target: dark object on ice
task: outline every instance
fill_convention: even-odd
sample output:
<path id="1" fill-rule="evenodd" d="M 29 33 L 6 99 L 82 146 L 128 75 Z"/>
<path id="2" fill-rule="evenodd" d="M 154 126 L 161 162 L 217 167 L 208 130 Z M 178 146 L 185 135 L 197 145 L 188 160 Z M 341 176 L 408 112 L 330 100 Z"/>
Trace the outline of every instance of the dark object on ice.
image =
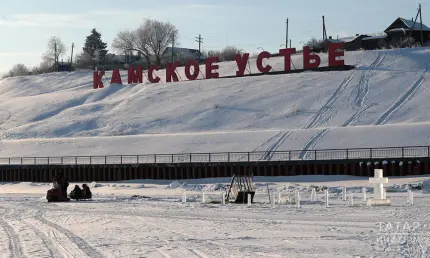
<path id="1" fill-rule="evenodd" d="M 71 199 L 78 200 L 87 200 L 92 198 L 92 194 L 87 184 L 83 184 L 82 186 L 82 190 L 78 185 L 75 185 L 75 188 L 71 191 L 70 196 Z"/>
<path id="2" fill-rule="evenodd" d="M 422 184 L 408 184 L 408 188 L 412 190 L 422 190 Z"/>
<path id="3" fill-rule="evenodd" d="M 253 199 L 255 194 L 255 189 L 253 183 L 252 174 L 248 176 L 237 176 L 234 174 L 229 188 L 227 194 L 226 198 L 226 202 L 230 202 L 230 197 L 233 197 L 233 202 L 236 203 L 247 203 L 248 201 L 248 194 L 252 195 L 251 196 L 251 203 L 253 203 Z"/>
<path id="4" fill-rule="evenodd" d="M 50 202 L 64 202 L 69 201 L 71 200 L 67 197 L 67 193 L 65 189 L 67 189 L 68 183 L 65 179 L 63 174 L 64 173 L 60 172 L 53 179 L 53 188 L 47 191 L 47 195 L 46 197 L 49 203 Z"/>

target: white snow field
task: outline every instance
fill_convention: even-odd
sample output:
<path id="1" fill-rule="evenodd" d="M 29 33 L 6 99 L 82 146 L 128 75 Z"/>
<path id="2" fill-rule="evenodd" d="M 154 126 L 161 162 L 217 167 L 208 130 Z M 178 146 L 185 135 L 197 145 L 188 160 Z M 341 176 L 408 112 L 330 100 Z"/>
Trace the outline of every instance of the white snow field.
<path id="1" fill-rule="evenodd" d="M 430 83 L 427 78 L 430 55 L 430 48 L 345 52 L 345 64 L 358 66 L 353 71 L 309 72 L 297 74 L 226 79 L 219 79 L 152 84 L 145 80 L 143 84 L 123 85 L 109 85 L 110 71 L 104 80 L 105 88 L 96 90 L 92 89 L 92 72 L 55 73 L 10 78 L 0 81 L 0 128 L 1 132 L 0 157 L 83 155 L 102 155 L 172 153 L 194 153 L 248 151 L 265 151 L 337 148 L 409 146 L 429 144 L 430 132 Z M 234 75 L 237 69 L 236 62 L 219 63 L 219 75 Z M 273 66 L 276 71 L 283 70 L 284 58 L 272 58 L 263 62 Z M 302 68 L 302 55 L 295 55 L 292 60 L 296 68 Z M 255 60 L 250 60 L 250 72 L 257 72 Z M 322 66 L 327 65 L 327 55 L 321 54 Z M 122 71 L 123 83 L 127 84 L 127 70 Z M 179 77 L 186 79 L 183 68 L 178 68 Z M 161 70 L 155 73 L 164 80 L 165 71 Z"/>
<path id="2" fill-rule="evenodd" d="M 10 78 L 0 81 L 0 158 L 90 155 L 135 155 L 139 154 L 253 151 L 428 145 L 430 137 L 430 84 L 427 78 L 430 56 L 430 48 L 355 52 L 346 52 L 346 64 L 358 66 L 355 70 L 338 72 L 307 72 L 298 74 L 152 84 L 146 82 L 138 85 L 106 85 L 105 89 L 92 90 L 92 74 L 88 72 L 58 73 Z M 229 178 L 180 181 L 89 182 L 94 196 L 93 201 L 61 203 L 47 203 L 45 197 L 50 184 L 22 182 L 0 183 L 0 257 L 427 257 L 430 251 L 429 224 L 430 203 L 429 188 L 414 192 L 414 204 L 407 204 L 406 184 L 422 182 L 430 178 L 426 177 L 389 178 L 388 196 L 393 202 L 391 207 L 367 207 L 362 198 L 361 187 L 368 186 L 367 197 L 373 196 L 367 178 L 336 176 L 319 176 L 256 178 L 256 203 L 249 207 L 245 204 L 220 204 L 222 187 L 229 184 Z M 330 193 L 330 206 L 325 208 L 323 191 L 317 191 L 317 201 L 310 200 L 310 186 L 327 186 Z M 236 63 L 220 63 L 220 75 L 235 75 Z M 344 185 L 354 194 L 354 208 L 343 201 L 341 192 Z M 267 194 L 268 187 L 276 193 L 281 192 L 281 202 L 272 207 Z M 301 207 L 286 203 L 287 197 L 293 197 L 296 189 L 301 191 Z M 283 70 L 283 58 L 273 58 L 266 61 L 276 70 Z M 302 56 L 294 56 L 293 61 L 297 68 L 301 68 Z M 183 191 L 187 191 L 188 203 L 182 203 Z M 251 59 L 251 71 L 256 72 L 255 62 Z M 322 66 L 327 64 L 327 57 L 322 55 Z M 202 192 L 206 193 L 206 202 L 202 203 Z M 121 71 L 125 82 L 128 72 Z M 184 78 L 183 67 L 178 72 Z M 157 73 L 163 78 L 164 71 Z"/>
<path id="3" fill-rule="evenodd" d="M 220 204 L 222 186 L 228 185 L 229 178 L 189 180 L 179 182 L 153 181 L 116 182 L 102 183 L 89 182 L 94 197 L 92 201 L 61 203 L 46 203 L 45 194 L 50 185 L 41 183 L 4 183 L 0 185 L 0 252 L 3 257 L 240 257 L 427 257 L 430 250 L 430 238 L 428 232 L 430 205 L 429 188 L 414 192 L 414 204 L 406 204 L 406 184 L 421 182 L 430 177 L 390 178 L 387 196 L 393 201 L 392 207 L 367 207 L 362 198 L 362 186 L 367 186 L 367 197 L 372 197 L 372 190 L 367 178 L 340 176 L 302 176 L 283 178 L 254 178 L 257 189 L 255 201 L 250 208 L 245 204 Z M 324 207 L 324 192 L 317 190 L 317 200 L 311 201 L 310 196 L 311 185 L 320 187 L 327 186 L 329 191 L 329 208 Z M 342 185 L 354 194 L 354 207 L 348 206 L 348 201 L 342 201 Z M 293 198 L 296 188 L 300 191 L 301 207 L 285 203 L 287 197 Z M 271 207 L 267 193 L 267 185 L 275 193 L 276 205 Z M 187 191 L 187 203 L 182 203 L 183 191 Z M 205 203 L 202 203 L 202 192 L 205 192 Z M 278 190 L 281 194 L 281 202 L 278 203 Z"/>

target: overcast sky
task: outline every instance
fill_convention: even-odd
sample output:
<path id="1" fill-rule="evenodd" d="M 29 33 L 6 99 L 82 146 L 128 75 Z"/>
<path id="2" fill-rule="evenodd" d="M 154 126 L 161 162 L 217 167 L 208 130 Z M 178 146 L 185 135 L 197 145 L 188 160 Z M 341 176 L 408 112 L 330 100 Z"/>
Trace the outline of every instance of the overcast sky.
<path id="1" fill-rule="evenodd" d="M 50 36 L 59 36 L 67 45 L 70 54 L 72 42 L 76 47 L 74 53 L 81 52 L 86 36 L 90 34 L 91 28 L 96 28 L 110 48 L 113 39 L 120 29 L 135 29 L 145 18 L 152 18 L 173 23 L 179 29 L 181 46 L 189 48 L 198 48 L 198 43 L 193 40 L 201 32 L 203 39 L 202 49 L 220 49 L 228 45 L 234 45 L 249 52 L 259 52 L 259 47 L 273 52 L 278 50 L 281 44 L 285 43 L 285 19 L 289 17 L 289 32 L 293 47 L 301 47 L 301 41 L 305 41 L 312 37 L 322 38 L 322 15 L 326 16 L 327 35 L 335 37 L 351 36 L 360 33 L 371 33 L 383 31 L 387 27 L 398 17 L 411 18 L 415 16 L 419 2 L 423 4 L 423 22 L 430 26 L 430 0 L 419 1 L 415 0 L 324 0 L 268 0 L 264 1 L 250 0 L 215 0 L 211 1 L 183 0 L 126 1 L 94 0 L 55 1 L 49 0 L 0 0 L 0 34 L 3 38 L 0 42 L 0 72 L 4 72 L 17 63 L 33 66 L 39 64 L 48 40 Z"/>

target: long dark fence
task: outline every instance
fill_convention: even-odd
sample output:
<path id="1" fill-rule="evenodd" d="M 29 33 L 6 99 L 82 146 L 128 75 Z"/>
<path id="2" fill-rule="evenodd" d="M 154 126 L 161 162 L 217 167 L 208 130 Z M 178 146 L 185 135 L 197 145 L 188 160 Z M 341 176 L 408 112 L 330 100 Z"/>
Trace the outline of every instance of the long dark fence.
<path id="1" fill-rule="evenodd" d="M 6 182 L 17 181 L 50 182 L 55 174 L 62 170 L 71 182 L 114 181 L 141 179 L 150 179 L 173 180 L 219 177 L 230 177 L 234 174 L 252 174 L 256 176 L 285 176 L 308 175 L 343 175 L 372 177 L 375 168 L 382 168 L 386 177 L 398 176 L 423 175 L 430 174 L 430 146 L 416 146 L 412 147 L 368 148 L 334 150 L 254 152 L 202 153 L 142 155 L 81 156 L 4 158 L 0 160 L 0 181 Z"/>
<path id="2" fill-rule="evenodd" d="M 215 163 L 246 162 L 263 162 L 286 161 L 316 161 L 339 160 L 356 160 L 408 158 L 421 158 L 430 157 L 430 146 L 413 146 L 409 147 L 394 147 L 372 148 L 336 149 L 276 151 L 268 152 L 264 151 L 256 152 L 231 152 L 209 153 L 193 153 L 171 154 L 130 155 L 79 156 L 41 157 L 22 157 L 0 158 L 0 165 L 89 165 L 140 164 L 196 163 Z"/>

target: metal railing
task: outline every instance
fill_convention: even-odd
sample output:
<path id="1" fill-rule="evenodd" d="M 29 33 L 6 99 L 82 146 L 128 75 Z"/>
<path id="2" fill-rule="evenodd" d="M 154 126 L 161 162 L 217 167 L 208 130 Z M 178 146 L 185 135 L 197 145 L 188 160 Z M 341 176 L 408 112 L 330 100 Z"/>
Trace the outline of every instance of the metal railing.
<path id="1" fill-rule="evenodd" d="M 411 147 L 394 147 L 372 148 L 339 149 L 309 150 L 272 151 L 272 152 L 263 151 L 255 152 L 231 152 L 209 153 L 166 154 L 136 155 L 116 155 L 94 156 L 73 156 L 51 157 L 28 157 L 0 158 L 0 165 L 67 165 L 100 164 L 144 164 L 167 163 L 204 163 L 227 162 L 250 162 L 287 161 L 335 160 L 362 159 L 417 158 L 430 157 L 430 146 L 413 146 Z"/>

